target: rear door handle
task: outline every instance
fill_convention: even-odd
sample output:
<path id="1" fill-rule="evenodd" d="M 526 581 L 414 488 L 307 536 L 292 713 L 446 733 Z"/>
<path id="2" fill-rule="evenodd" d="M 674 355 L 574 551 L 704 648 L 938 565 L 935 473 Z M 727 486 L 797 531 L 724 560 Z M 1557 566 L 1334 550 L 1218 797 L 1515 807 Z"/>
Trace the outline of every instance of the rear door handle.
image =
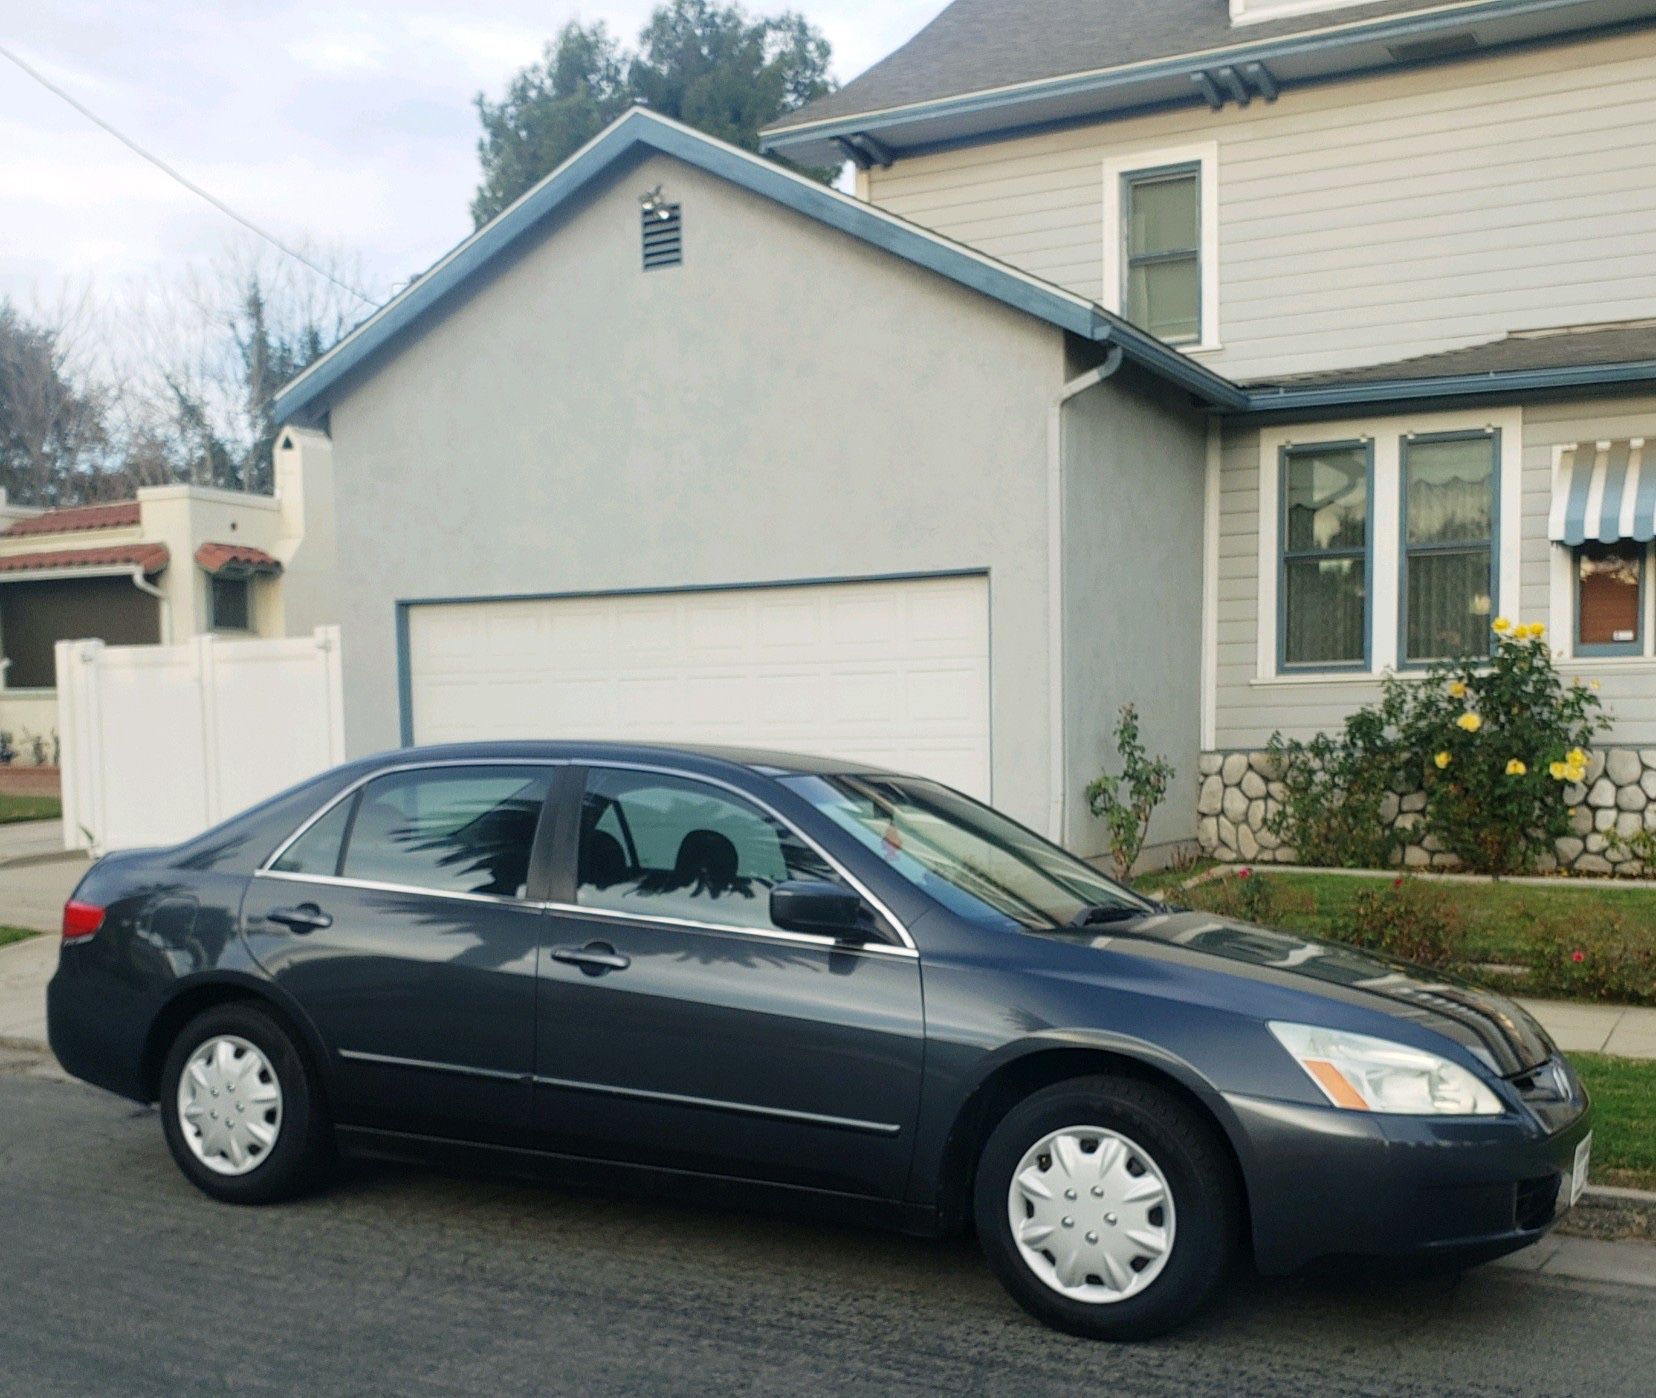
<path id="1" fill-rule="evenodd" d="M 286 926 L 295 933 L 301 935 L 329 928 L 333 922 L 332 916 L 324 912 L 315 903 L 306 903 L 296 907 L 272 909 L 266 916 L 269 920 Z"/>
<path id="2" fill-rule="evenodd" d="M 614 950 L 613 946 L 603 942 L 595 942 L 582 947 L 560 947 L 552 949 L 551 956 L 558 962 L 577 966 L 587 975 L 596 976 L 627 969 L 631 963 L 631 958 Z"/>

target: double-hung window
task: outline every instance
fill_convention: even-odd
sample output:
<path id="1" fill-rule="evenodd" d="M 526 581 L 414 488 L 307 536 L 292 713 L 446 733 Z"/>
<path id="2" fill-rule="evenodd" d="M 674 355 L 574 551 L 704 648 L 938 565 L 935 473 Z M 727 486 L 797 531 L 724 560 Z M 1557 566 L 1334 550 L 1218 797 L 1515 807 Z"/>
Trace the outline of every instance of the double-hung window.
<path id="1" fill-rule="evenodd" d="M 1498 433 L 1481 431 L 1405 438 L 1401 454 L 1404 530 L 1402 570 L 1401 661 L 1409 665 L 1487 653 L 1492 644 L 1491 620 L 1496 610 L 1496 532 L 1500 442 Z"/>
<path id="2" fill-rule="evenodd" d="M 1125 263 L 1125 314 L 1133 323 L 1174 345 L 1200 341 L 1202 334 L 1202 210 L 1200 165 L 1189 164 L 1166 169 L 1134 172 L 1123 176 Z"/>
<path id="3" fill-rule="evenodd" d="M 1368 664 L 1370 624 L 1370 529 L 1373 451 L 1367 442 L 1284 448 L 1282 455 L 1281 664 L 1284 669 L 1362 668 Z"/>

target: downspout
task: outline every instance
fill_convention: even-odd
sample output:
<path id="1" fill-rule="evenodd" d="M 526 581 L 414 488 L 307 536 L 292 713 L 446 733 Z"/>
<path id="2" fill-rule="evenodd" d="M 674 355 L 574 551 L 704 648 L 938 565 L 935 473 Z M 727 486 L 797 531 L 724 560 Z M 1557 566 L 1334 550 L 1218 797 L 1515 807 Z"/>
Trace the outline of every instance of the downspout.
<path id="1" fill-rule="evenodd" d="M 171 612 L 166 593 L 156 585 L 148 581 L 141 568 L 134 568 L 132 572 L 132 581 L 139 590 L 157 599 L 159 604 L 160 633 L 159 640 L 160 644 L 169 644 L 171 640 Z"/>
<path id="2" fill-rule="evenodd" d="M 1067 797 L 1064 619 L 1065 466 L 1063 433 L 1064 411 L 1071 400 L 1112 378 L 1123 362 L 1123 349 L 1111 344 L 1103 364 L 1066 383 L 1049 409 L 1047 490 L 1048 500 L 1048 674 L 1050 751 L 1048 836 L 1062 844 Z"/>

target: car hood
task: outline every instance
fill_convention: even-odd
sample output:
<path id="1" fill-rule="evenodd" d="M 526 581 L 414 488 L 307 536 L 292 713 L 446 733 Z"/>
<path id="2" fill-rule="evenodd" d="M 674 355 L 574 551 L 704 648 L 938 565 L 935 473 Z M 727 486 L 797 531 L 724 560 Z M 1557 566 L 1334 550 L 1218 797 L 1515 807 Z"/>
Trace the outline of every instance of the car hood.
<path id="1" fill-rule="evenodd" d="M 1462 1044 L 1506 1077 L 1546 1062 L 1556 1050 L 1537 1022 L 1511 999 L 1452 976 L 1347 945 L 1261 927 L 1204 913 L 1172 912 L 1148 916 L 1092 937 L 1096 947 L 1226 972 L 1287 989 L 1307 991 L 1423 1025 Z"/>

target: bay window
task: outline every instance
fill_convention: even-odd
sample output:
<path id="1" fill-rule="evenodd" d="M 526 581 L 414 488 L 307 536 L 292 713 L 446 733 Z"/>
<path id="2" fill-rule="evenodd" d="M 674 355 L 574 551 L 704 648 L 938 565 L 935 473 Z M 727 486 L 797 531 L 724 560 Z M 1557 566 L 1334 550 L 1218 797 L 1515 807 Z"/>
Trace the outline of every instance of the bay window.
<path id="1" fill-rule="evenodd" d="M 1401 661 L 1409 665 L 1487 653 L 1492 643 L 1490 624 L 1496 610 L 1496 534 L 1499 439 L 1492 431 L 1409 437 L 1402 444 L 1404 547 L 1402 578 Z"/>

